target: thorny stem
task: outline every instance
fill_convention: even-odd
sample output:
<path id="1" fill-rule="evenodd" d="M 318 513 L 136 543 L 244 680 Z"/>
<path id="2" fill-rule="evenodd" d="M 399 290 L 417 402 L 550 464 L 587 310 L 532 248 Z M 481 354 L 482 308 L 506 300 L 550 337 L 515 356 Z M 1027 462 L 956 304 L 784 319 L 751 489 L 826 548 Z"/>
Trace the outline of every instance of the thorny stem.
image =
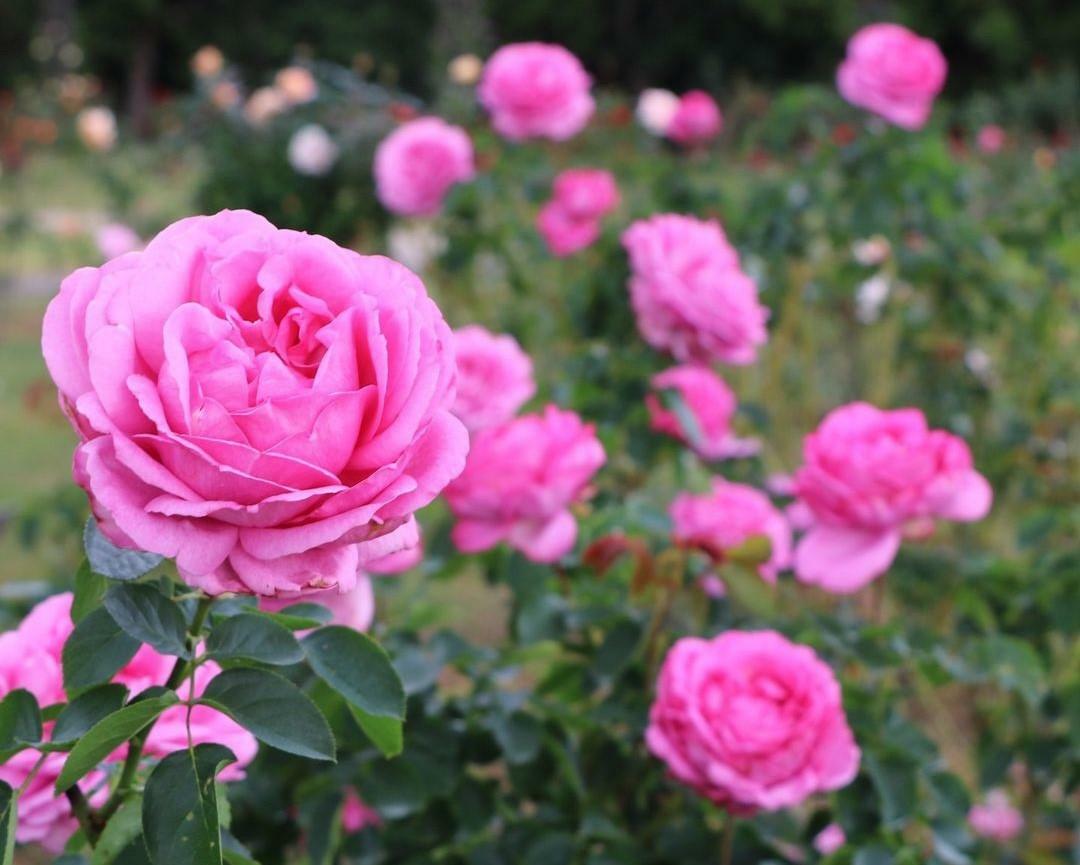
<path id="1" fill-rule="evenodd" d="M 91 808 L 77 785 L 64 791 L 71 805 L 73 813 L 84 831 L 91 846 L 95 846 L 108 820 L 115 814 L 134 785 L 145 744 L 155 722 L 152 722 L 131 740 L 116 786 L 103 806 L 97 811 Z M 204 623 L 215 598 L 200 596 L 187 639 L 187 644 L 191 659 L 178 658 L 164 686 L 170 690 L 176 690 L 192 666 L 196 664 L 195 653 Z"/>

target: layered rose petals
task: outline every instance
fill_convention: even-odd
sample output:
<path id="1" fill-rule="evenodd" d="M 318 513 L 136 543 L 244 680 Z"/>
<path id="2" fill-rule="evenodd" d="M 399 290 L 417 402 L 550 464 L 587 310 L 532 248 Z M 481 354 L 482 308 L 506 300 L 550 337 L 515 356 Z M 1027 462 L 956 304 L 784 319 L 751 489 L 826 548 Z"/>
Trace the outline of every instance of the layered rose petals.
<path id="1" fill-rule="evenodd" d="M 740 814 L 791 807 L 817 792 L 839 789 L 854 780 L 861 757 L 842 708 L 840 687 L 831 669 L 808 647 L 795 644 L 773 631 L 746 632 L 728 631 L 711 640 L 684 637 L 668 653 L 660 673 L 646 733 L 646 745 L 654 755 L 665 762 L 672 776 L 721 806 Z"/>
<path id="2" fill-rule="evenodd" d="M 583 497 L 593 476 L 605 460 L 605 453 L 593 430 L 575 414 L 549 405 L 542 414 L 524 416 L 484 430 L 475 436 L 465 472 L 447 488 L 446 499 L 457 521 L 451 534 L 455 545 L 464 552 L 481 552 L 504 541 L 536 562 L 555 562 L 571 550 L 577 538 L 577 522 L 568 507 Z"/>
<path id="3" fill-rule="evenodd" d="M 453 185 L 472 179 L 475 173 L 472 141 L 465 130 L 435 117 L 425 117 L 407 122 L 395 130 L 378 145 L 373 162 L 377 196 L 384 206 L 393 213 L 409 216 L 428 216 L 438 213 L 447 194 Z"/>
<path id="4" fill-rule="evenodd" d="M 992 504 L 992 490 L 984 477 L 974 470 L 968 444 L 946 431 L 930 429 L 922 412 L 916 409 L 881 410 L 866 403 L 853 403 L 834 410 L 804 442 L 804 463 L 795 476 L 795 493 L 809 514 L 811 526 L 796 548 L 795 568 L 798 579 L 838 593 L 854 592 L 888 570 L 906 532 L 925 533 L 935 518 L 972 522 L 985 516 Z"/>
<path id="5" fill-rule="evenodd" d="M 505 334 L 494 334 L 479 325 L 469 325 L 455 331 L 458 372 L 457 396 L 453 408 L 455 414 L 472 433 L 508 421 L 536 392 L 532 361 L 513 337 Z"/>
<path id="6" fill-rule="evenodd" d="M 102 529 L 115 543 L 175 557 L 183 579 L 212 593 L 234 591 L 269 595 L 352 586 L 362 563 L 410 545 L 416 532 L 407 525 L 412 512 L 431 501 L 463 467 L 468 435 L 450 411 L 455 367 L 451 333 L 418 277 L 394 261 L 348 251 L 321 237 L 277 229 L 253 212 L 224 211 L 214 216 L 184 219 L 159 234 L 143 251 L 69 275 L 47 310 L 43 331 L 44 356 L 81 442 L 74 456 L 74 476 L 87 492 Z"/>
<path id="7" fill-rule="evenodd" d="M 759 303 L 756 283 L 741 269 L 739 258 L 718 223 L 674 214 L 663 214 L 633 223 L 621 237 L 631 264 L 630 297 L 642 337 L 653 347 L 670 353 L 680 362 L 748 364 L 755 360 L 758 348 L 766 342 L 768 310 Z"/>

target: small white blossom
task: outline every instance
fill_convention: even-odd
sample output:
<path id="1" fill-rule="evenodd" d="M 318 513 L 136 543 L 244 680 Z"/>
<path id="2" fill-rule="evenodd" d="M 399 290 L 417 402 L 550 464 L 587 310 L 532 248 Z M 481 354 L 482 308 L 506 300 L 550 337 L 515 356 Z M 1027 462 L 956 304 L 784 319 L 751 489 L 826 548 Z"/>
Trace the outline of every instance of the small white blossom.
<path id="1" fill-rule="evenodd" d="M 324 128 L 316 124 L 308 124 L 296 130 L 289 142 L 287 155 L 289 163 L 297 173 L 309 176 L 321 176 L 329 172 L 338 158 L 339 148 Z"/>

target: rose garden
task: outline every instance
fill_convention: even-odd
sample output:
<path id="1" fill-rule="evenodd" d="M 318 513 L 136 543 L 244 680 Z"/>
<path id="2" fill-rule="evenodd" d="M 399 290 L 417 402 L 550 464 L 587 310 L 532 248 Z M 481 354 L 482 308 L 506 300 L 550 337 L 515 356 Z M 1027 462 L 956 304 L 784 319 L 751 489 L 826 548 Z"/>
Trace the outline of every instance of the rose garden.
<path id="1" fill-rule="evenodd" d="M 54 109 L 14 102 L 8 132 L 20 154 L 1 177 L 0 234 L 25 252 L 11 260 L 12 286 L 63 261 L 66 276 L 2 294 L 0 424 L 10 440 L 0 551 L 0 865 L 439 863 L 470 865 L 1065 863 L 1079 852 L 1080 686 L 1077 425 L 1080 160 L 1067 107 L 1051 131 L 1018 108 L 1037 97 L 949 100 L 950 56 L 933 40 L 897 23 L 861 21 L 835 59 L 835 81 L 721 98 L 705 89 L 602 88 L 582 58 L 555 41 L 505 40 L 486 55 L 454 58 L 440 96 L 426 101 L 314 56 L 300 57 L 258 84 L 211 44 L 191 56 L 192 91 L 161 107 L 158 138 L 142 141 L 93 95 Z M 95 179 L 100 217 L 66 228 L 37 196 L 50 167 L 70 162 Z"/>

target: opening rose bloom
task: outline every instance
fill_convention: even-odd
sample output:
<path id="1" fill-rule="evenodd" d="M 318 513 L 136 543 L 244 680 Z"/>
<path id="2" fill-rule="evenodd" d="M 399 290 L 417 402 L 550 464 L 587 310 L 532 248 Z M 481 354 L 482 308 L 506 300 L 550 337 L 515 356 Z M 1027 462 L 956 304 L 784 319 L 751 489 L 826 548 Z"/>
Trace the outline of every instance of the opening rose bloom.
<path id="1" fill-rule="evenodd" d="M 976 835 L 1002 843 L 1009 842 L 1022 832 L 1024 825 L 1023 814 L 1013 805 L 1003 790 L 994 790 L 987 794 L 984 802 L 972 806 L 968 814 L 968 822 L 972 830 Z"/>
<path id="2" fill-rule="evenodd" d="M 673 645 L 662 666 L 646 732 L 648 750 L 665 762 L 672 776 L 733 813 L 744 814 L 795 806 L 814 793 L 838 789 L 850 783 L 857 773 L 861 756 L 843 712 L 840 687 L 831 669 L 808 647 L 796 644 L 774 631 L 727 631 L 711 640 L 684 637 Z"/>
<path id="3" fill-rule="evenodd" d="M 458 369 L 457 395 L 452 411 L 472 433 L 510 420 L 536 392 L 532 361 L 512 336 L 492 333 L 479 325 L 469 325 L 455 331 L 455 345 Z"/>
<path id="4" fill-rule="evenodd" d="M 475 436 L 464 473 L 446 489 L 446 499 L 457 521 L 452 531 L 452 541 L 465 553 L 484 551 L 503 541 L 536 562 L 555 562 L 573 548 L 577 535 L 577 522 L 568 507 L 583 497 L 593 476 L 606 459 L 592 426 L 583 422 L 575 413 L 549 405 L 543 413 L 524 416 L 485 430 Z"/>
<path id="5" fill-rule="evenodd" d="M 377 198 L 389 211 L 404 216 L 430 216 L 438 213 L 449 190 L 455 184 L 471 180 L 475 176 L 473 145 L 465 130 L 433 116 L 410 121 L 397 128 L 378 145 L 373 159 Z"/>
<path id="6" fill-rule="evenodd" d="M 678 105 L 666 129 L 666 137 L 684 146 L 700 146 L 718 136 L 722 128 L 722 116 L 718 105 L 711 95 L 702 90 L 694 90 L 681 95 Z"/>
<path id="7" fill-rule="evenodd" d="M 537 220 L 537 227 L 552 254 L 562 258 L 589 246 L 601 235 L 601 219 L 618 206 L 620 196 L 614 177 L 609 171 L 583 168 L 563 171 L 556 178 L 553 185 L 553 198 L 542 207 Z"/>
<path id="8" fill-rule="evenodd" d="M 664 213 L 632 224 L 621 238 L 630 258 L 631 274 L 629 289 L 638 327 L 644 339 L 655 348 L 667 351 L 680 361 L 706 364 L 715 361 L 744 365 L 755 361 L 758 348 L 766 342 L 768 309 L 759 303 L 756 284 L 741 268 L 738 256 L 717 221 Z"/>
<path id="9" fill-rule="evenodd" d="M 970 451 L 965 441 L 943 430 L 931 430 L 919 409 L 882 410 L 861 401 L 833 410 L 804 442 L 804 464 L 795 475 L 795 493 L 811 515 L 813 523 L 795 549 L 795 571 L 798 579 L 836 593 L 853 593 L 884 573 L 894 560 L 905 532 L 925 533 L 935 518 L 963 521 L 977 521 L 989 512 L 993 493 L 986 479 L 974 470 Z"/>
<path id="10" fill-rule="evenodd" d="M 30 691 L 41 706 L 67 701 L 63 684 L 62 647 L 74 628 L 71 618 L 72 594 L 62 593 L 46 599 L 35 606 L 15 630 L 0 634 L 0 699 L 18 687 Z M 39 843 L 51 852 L 58 852 L 78 827 L 67 799 L 55 792 L 54 786 L 68 756 L 63 753 L 51 753 L 18 801 L 18 843 Z M 221 772 L 222 780 L 236 780 L 244 776 L 244 768 L 254 757 L 258 746 L 253 736 L 225 715 L 202 705 L 191 710 L 192 742 L 224 743 L 239 759 Z M 143 646 L 112 680 L 126 686 L 132 695 L 152 686 L 165 684 L 176 660 L 158 654 L 148 646 Z M 176 706 L 161 714 L 145 745 L 148 756 L 162 756 L 188 746 L 186 707 Z M 17 790 L 28 776 L 41 754 L 30 748 L 19 753 L 0 766 L 0 778 Z M 107 794 L 104 772 L 94 770 L 78 785 L 96 806 Z M 221 670 L 212 662 L 205 662 L 196 672 L 196 694 Z M 50 734 L 51 724 L 45 724 L 46 737 Z M 120 751 L 109 759 L 122 757 Z M 180 697 L 188 696 L 181 688 Z"/>
<path id="11" fill-rule="evenodd" d="M 841 94 L 848 102 L 877 114 L 895 125 L 912 131 L 922 128 L 929 118 L 935 99 L 944 86 L 948 64 L 934 41 L 919 36 L 903 26 L 890 23 L 876 23 L 860 29 L 848 43 L 846 57 L 837 72 L 837 85 Z"/>
<path id="12" fill-rule="evenodd" d="M 650 382 L 655 391 L 675 391 L 688 412 L 688 417 L 682 419 L 674 411 L 666 409 L 657 395 L 649 394 L 646 398 L 652 428 L 686 443 L 705 460 L 718 460 L 751 456 L 761 450 L 758 440 L 739 438 L 734 434 L 731 423 L 737 409 L 737 401 L 734 393 L 723 379 L 706 366 L 695 364 L 687 364 L 670 368 L 654 376 Z"/>
<path id="13" fill-rule="evenodd" d="M 779 571 L 789 566 L 792 546 L 791 529 L 786 519 L 765 494 L 754 488 L 717 477 L 713 479 L 711 492 L 699 495 L 681 492 L 668 508 L 673 527 L 672 533 L 677 543 L 702 550 L 716 562 L 723 562 L 727 553 L 755 537 L 766 537 L 770 544 L 769 559 L 758 567 L 759 575 L 769 583 L 775 583 Z"/>
<path id="14" fill-rule="evenodd" d="M 463 469 L 468 433 L 451 412 L 455 366 L 451 332 L 419 279 L 404 267 L 381 256 L 362 256 L 321 237 L 277 229 L 261 217 L 247 211 L 225 211 L 214 216 L 182 219 L 154 238 L 144 250 L 69 275 L 45 314 L 43 352 L 63 404 L 82 440 L 74 456 L 74 478 L 86 490 L 102 530 L 114 543 L 175 558 L 182 579 L 211 593 L 287 594 L 355 586 L 359 565 L 417 543 L 413 512 L 430 502 Z"/>
<path id="15" fill-rule="evenodd" d="M 561 141 L 571 138 L 583 129 L 594 112 L 595 104 L 590 92 L 591 79 L 578 59 L 565 48 L 559 45 L 537 42 L 508 44 L 498 49 L 486 62 L 478 89 L 478 99 L 490 114 L 495 130 L 504 137 L 516 141 L 534 138 L 545 138 Z"/>

